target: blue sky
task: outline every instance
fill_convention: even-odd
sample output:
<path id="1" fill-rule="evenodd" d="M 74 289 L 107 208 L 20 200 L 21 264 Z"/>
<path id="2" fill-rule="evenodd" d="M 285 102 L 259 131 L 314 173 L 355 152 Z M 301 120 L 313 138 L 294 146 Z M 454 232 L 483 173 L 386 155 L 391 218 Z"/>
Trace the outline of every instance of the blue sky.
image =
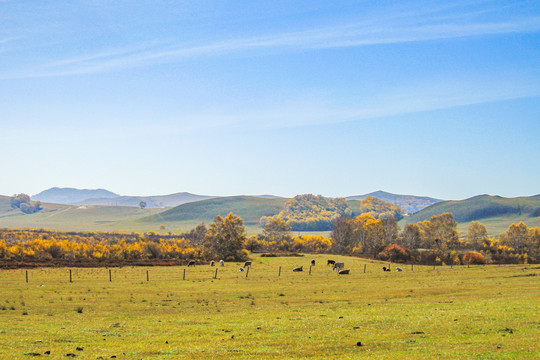
<path id="1" fill-rule="evenodd" d="M 540 3 L 536 1 L 274 1 L 265 3 L 249 1 L 20 1 L 0 0 L 0 147 L 4 172 L 0 175 L 0 194 L 36 193 L 50 187 L 105 188 L 121 194 L 138 195 L 163 194 L 184 191 L 210 195 L 266 194 L 293 196 L 302 192 L 344 197 L 379 190 L 459 200 L 482 193 L 511 196 L 540 194 L 540 145 Z"/>

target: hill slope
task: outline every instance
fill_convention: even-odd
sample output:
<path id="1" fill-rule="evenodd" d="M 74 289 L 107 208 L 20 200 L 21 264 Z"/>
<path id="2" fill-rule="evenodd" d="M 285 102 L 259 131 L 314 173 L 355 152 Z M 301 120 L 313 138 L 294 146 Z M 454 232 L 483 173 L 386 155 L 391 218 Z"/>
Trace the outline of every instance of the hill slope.
<path id="1" fill-rule="evenodd" d="M 75 203 L 79 205 L 93 205 L 116 206 L 126 206 L 139 207 L 140 202 L 145 201 L 148 208 L 163 207 L 173 207 L 181 205 L 185 203 L 194 202 L 214 198 L 213 196 L 199 195 L 186 192 L 182 192 L 168 195 L 150 196 L 120 196 L 113 198 L 98 198 L 88 199 Z"/>
<path id="2" fill-rule="evenodd" d="M 245 224 L 254 225 L 258 224 L 261 216 L 272 216 L 280 212 L 284 207 L 288 199 L 282 198 L 261 198 L 250 196 L 233 196 L 229 197 L 216 198 L 184 204 L 149 217 L 139 220 L 153 222 L 157 221 L 168 222 L 185 222 L 194 223 L 203 221 L 211 223 L 216 215 L 226 216 L 230 211 L 244 219 Z"/>
<path id="3" fill-rule="evenodd" d="M 347 200 L 363 200 L 369 196 L 397 205 L 404 209 L 406 213 L 412 214 L 416 212 L 429 206 L 442 201 L 443 200 L 428 197 L 424 197 L 411 195 L 402 195 L 394 194 L 382 191 L 378 191 L 367 194 L 346 197 Z"/>
<path id="4" fill-rule="evenodd" d="M 31 200 L 49 203 L 64 204 L 71 204 L 93 198 L 105 198 L 109 199 L 118 197 L 119 195 L 104 189 L 88 190 L 90 189 L 61 188 L 55 187 L 41 192 L 31 197 Z"/>
<path id="5" fill-rule="evenodd" d="M 479 220 L 496 217 L 507 216 L 518 217 L 524 219 L 538 216 L 540 207 L 540 195 L 528 197 L 506 198 L 498 196 L 480 195 L 465 200 L 455 201 L 444 201 L 428 207 L 406 218 L 408 223 L 421 221 L 429 219 L 433 215 L 449 212 L 453 214 L 456 221 L 460 223 Z"/>

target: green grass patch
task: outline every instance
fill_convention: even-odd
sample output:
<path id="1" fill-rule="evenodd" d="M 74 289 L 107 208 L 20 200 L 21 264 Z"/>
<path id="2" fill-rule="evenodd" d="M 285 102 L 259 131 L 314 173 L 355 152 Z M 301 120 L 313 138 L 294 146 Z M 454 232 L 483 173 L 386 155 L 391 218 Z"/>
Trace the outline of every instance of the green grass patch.
<path id="1" fill-rule="evenodd" d="M 466 358 L 487 359 L 536 359 L 540 357 L 539 332 L 540 266 L 526 265 L 459 267 L 426 267 L 405 265 L 403 272 L 382 272 L 384 263 L 355 258 L 318 255 L 300 257 L 255 258 L 249 273 L 237 271 L 242 264 L 227 263 L 214 278 L 216 269 L 209 266 L 184 267 L 112 268 L 112 283 L 107 269 L 72 269 L 72 284 L 67 269 L 29 269 L 29 283 L 25 282 L 25 269 L 0 271 L 0 359 L 29 359 L 27 354 L 51 352 L 50 358 L 64 358 L 68 352 L 84 359 L 110 358 L 115 355 L 118 359 L 289 359 L 293 358 L 452 359 Z M 325 265 L 328 257 L 343 262 L 352 271 L 350 276 L 339 276 Z M 304 265 L 304 272 L 292 273 L 292 267 Z M 309 276 L 309 261 L 314 258 L 317 263 Z"/>

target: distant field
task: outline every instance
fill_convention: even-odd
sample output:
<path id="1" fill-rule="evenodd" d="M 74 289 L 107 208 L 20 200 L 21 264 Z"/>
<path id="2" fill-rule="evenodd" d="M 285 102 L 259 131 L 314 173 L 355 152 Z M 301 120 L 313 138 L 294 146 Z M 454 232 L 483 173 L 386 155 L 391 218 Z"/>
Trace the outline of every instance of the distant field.
<path id="1" fill-rule="evenodd" d="M 218 269 L 217 279 L 213 279 L 216 269 L 205 265 L 194 267 L 112 268 L 112 283 L 107 269 L 73 269 L 73 282 L 69 283 L 69 269 L 29 269 L 29 284 L 25 283 L 25 270 L 0 270 L 0 359 L 28 359 L 30 353 L 43 354 L 49 350 L 51 359 L 66 358 L 65 354 L 72 353 L 83 359 L 174 359 L 281 359 L 302 358 L 359 359 L 540 359 L 540 288 L 538 284 L 540 267 L 527 265 L 460 267 L 405 267 L 403 272 L 382 272 L 380 263 L 339 256 L 351 270 L 350 276 L 338 276 L 324 264 L 328 256 L 310 256 L 303 257 L 273 258 L 256 258 L 248 276 L 237 271 L 240 264 L 230 264 Z M 305 272 L 295 274 L 290 270 L 297 265 L 304 265 Z M 313 257 L 318 262 L 309 276 L 309 261 Z M 187 280 L 181 280 L 185 268 Z"/>
<path id="2" fill-rule="evenodd" d="M 147 224 L 147 226 L 136 226 L 135 219 L 151 215 L 164 210 L 165 209 L 143 209 L 132 207 L 92 206 L 76 206 L 53 204 L 43 204 L 44 209 L 37 213 L 33 214 L 24 214 L 20 211 L 7 206 L 2 207 L 2 203 L 0 200 L 0 227 L 21 228 L 45 228 L 63 230 L 85 230 L 94 231 L 101 230 L 106 231 L 119 230 L 128 231 L 155 230 L 159 229 L 159 224 Z"/>

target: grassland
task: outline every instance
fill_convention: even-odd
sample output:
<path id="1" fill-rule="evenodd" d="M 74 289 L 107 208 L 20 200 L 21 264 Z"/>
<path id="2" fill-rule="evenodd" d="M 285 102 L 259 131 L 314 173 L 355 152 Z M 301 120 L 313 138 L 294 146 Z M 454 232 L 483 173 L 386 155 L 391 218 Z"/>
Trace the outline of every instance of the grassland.
<path id="1" fill-rule="evenodd" d="M 108 231 L 119 230 L 131 232 L 132 231 L 140 231 L 159 230 L 160 223 L 148 224 L 140 224 L 136 222 L 137 219 L 157 213 L 164 210 L 156 208 L 150 209 L 143 209 L 132 207 L 106 206 L 76 206 L 57 204 L 50 204 L 46 203 L 42 204 L 43 210 L 33 214 L 24 214 L 20 210 L 11 208 L 9 204 L 9 200 L 0 199 L 0 227 L 21 228 L 42 228 L 62 230 L 69 230 Z"/>
<path id="2" fill-rule="evenodd" d="M 236 196 L 230 197 L 217 198 L 184 204 L 152 216 L 143 219 L 140 221 L 163 222 L 175 221 L 184 222 L 191 222 L 198 223 L 202 221 L 211 222 L 216 215 L 226 216 L 228 213 L 232 212 L 244 219 L 244 223 L 250 225 L 257 225 L 261 217 L 266 216 L 272 216 L 280 212 L 284 207 L 288 199 L 282 198 L 260 198 L 248 196 Z"/>
<path id="3" fill-rule="evenodd" d="M 50 354 L 47 358 L 60 359 L 70 352 L 83 359 L 172 359 L 289 359 L 293 358 L 376 359 L 540 359 L 540 289 L 539 285 L 540 267 L 528 265 L 461 267 L 405 267 L 404 272 L 381 272 L 381 263 L 339 256 L 351 270 L 350 276 L 338 276 L 324 265 L 327 255 L 304 257 L 270 258 L 256 257 L 248 276 L 237 271 L 239 264 L 227 264 L 214 279 L 215 268 L 200 266 L 186 269 L 186 280 L 182 280 L 184 267 L 113 268 L 111 283 L 107 269 L 73 269 L 73 283 L 69 282 L 69 269 L 29 269 L 29 283 L 25 283 L 25 269 L 0 271 L 0 359 L 29 359 L 29 353 Z M 318 261 L 311 274 L 290 272 L 293 266 L 302 265 L 308 271 L 311 257 Z"/>

